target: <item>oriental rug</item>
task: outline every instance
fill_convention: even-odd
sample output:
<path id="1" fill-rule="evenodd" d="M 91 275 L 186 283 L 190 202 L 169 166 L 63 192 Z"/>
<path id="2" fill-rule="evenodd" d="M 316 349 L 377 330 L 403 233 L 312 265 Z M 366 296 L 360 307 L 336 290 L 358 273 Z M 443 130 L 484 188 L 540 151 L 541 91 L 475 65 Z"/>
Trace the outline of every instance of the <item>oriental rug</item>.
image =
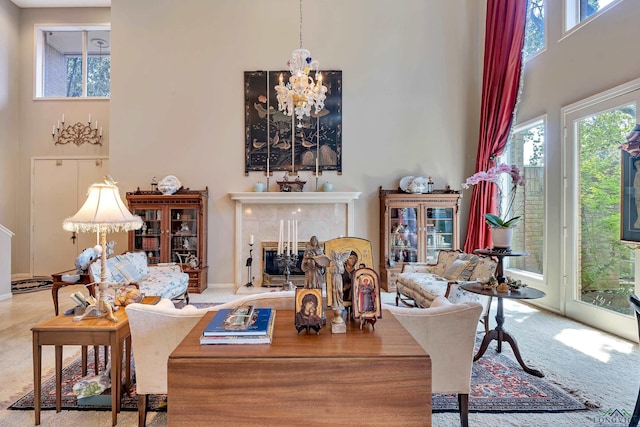
<path id="1" fill-rule="evenodd" d="M 538 378 L 525 373 L 516 362 L 490 348 L 480 360 L 474 362 L 472 374 L 472 389 L 469 400 L 470 412 L 522 413 L 545 412 L 567 412 L 591 409 L 570 393 L 542 378 Z M 81 378 L 81 360 L 77 359 L 63 369 L 62 378 L 62 409 L 71 410 L 110 410 L 110 401 L 105 405 L 79 404 L 72 390 L 73 384 Z M 456 395 L 433 394 L 432 412 L 458 412 L 457 399 Z M 55 410 L 55 377 L 52 376 L 43 382 L 42 391 L 42 410 Z M 8 409 L 19 410 L 32 410 L 34 406 L 33 390 L 12 404 Z M 149 411 L 166 411 L 166 395 L 149 395 Z M 122 411 L 137 411 L 137 398 L 134 385 L 129 394 L 123 397 Z M 93 373 L 93 361 L 92 350 L 90 350 L 89 363 L 89 373 Z"/>
<path id="2" fill-rule="evenodd" d="M 11 281 L 11 290 L 12 294 L 18 294 L 29 293 L 52 288 L 53 282 L 50 276 L 46 276 L 42 277 L 35 277 L 26 279 Z"/>

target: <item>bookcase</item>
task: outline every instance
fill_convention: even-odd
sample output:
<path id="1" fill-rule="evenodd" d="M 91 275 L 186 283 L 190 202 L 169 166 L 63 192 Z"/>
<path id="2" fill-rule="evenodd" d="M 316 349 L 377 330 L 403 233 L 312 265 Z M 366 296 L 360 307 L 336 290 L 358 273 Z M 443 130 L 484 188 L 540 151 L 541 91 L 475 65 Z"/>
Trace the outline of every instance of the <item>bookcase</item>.
<path id="1" fill-rule="evenodd" d="M 143 221 L 143 227 L 139 230 L 129 231 L 128 251 L 144 251 L 147 255 L 149 264 L 168 263 L 179 263 L 185 273 L 189 274 L 189 292 L 201 293 L 207 286 L 208 267 L 207 262 L 207 215 L 208 187 L 204 190 L 196 190 L 182 189 L 172 195 L 164 195 L 158 191 L 142 191 L 138 187 L 137 191 L 125 193 L 130 211 L 134 214 L 140 216 Z"/>
<path id="2" fill-rule="evenodd" d="M 379 187 L 380 207 L 380 271 L 381 287 L 388 292 L 395 292 L 397 275 L 401 272 L 404 264 L 410 262 L 421 262 L 436 263 L 439 251 L 443 249 L 459 249 L 459 206 L 460 192 L 452 190 L 436 190 L 429 194 L 409 193 L 399 190 L 385 190 Z"/>

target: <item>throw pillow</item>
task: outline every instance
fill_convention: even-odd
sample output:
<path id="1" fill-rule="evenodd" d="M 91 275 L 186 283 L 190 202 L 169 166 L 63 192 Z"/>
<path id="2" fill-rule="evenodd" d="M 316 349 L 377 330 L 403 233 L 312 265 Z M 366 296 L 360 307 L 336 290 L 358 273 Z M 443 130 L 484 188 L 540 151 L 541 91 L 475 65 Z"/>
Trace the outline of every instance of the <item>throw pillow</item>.
<path id="1" fill-rule="evenodd" d="M 467 268 L 470 263 L 470 261 L 457 259 L 446 269 L 442 275 L 445 279 L 450 280 L 457 280 L 461 273 Z"/>
<path id="2" fill-rule="evenodd" d="M 443 276 L 445 271 L 450 266 L 453 261 L 455 261 L 460 253 L 460 251 L 454 250 L 441 250 L 438 254 L 438 260 L 433 272 L 433 273 L 438 275 Z"/>
<path id="3" fill-rule="evenodd" d="M 469 254 L 463 254 L 458 255 L 458 259 L 465 260 L 469 261 L 469 263 L 465 269 L 459 274 L 457 280 L 461 280 L 466 281 L 470 280 L 472 274 L 477 265 L 480 261 L 480 259 L 477 255 Z"/>
<path id="4" fill-rule="evenodd" d="M 437 296 L 432 302 L 429 308 L 434 308 L 443 306 L 447 306 L 451 305 L 451 302 L 446 298 L 442 296 Z"/>
<path id="5" fill-rule="evenodd" d="M 126 281 L 133 282 L 138 282 L 142 279 L 142 275 L 140 273 L 130 262 L 126 261 L 121 261 L 116 263 L 116 267 L 124 277 Z"/>

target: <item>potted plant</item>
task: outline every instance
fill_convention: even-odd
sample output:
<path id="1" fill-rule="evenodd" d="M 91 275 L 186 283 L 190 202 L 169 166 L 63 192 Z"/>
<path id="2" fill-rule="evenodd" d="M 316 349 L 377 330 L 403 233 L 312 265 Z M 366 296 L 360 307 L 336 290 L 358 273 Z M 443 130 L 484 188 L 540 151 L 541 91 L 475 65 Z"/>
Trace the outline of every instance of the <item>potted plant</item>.
<path id="1" fill-rule="evenodd" d="M 508 174 L 511 187 L 506 208 L 503 212 L 503 216 L 492 213 L 485 213 L 484 215 L 486 224 L 491 228 L 494 247 L 510 249 L 510 244 L 514 227 L 521 218 L 520 215 L 513 216 L 514 204 L 518 187 L 524 185 L 525 181 L 524 177 L 520 175 L 518 167 L 515 165 L 500 164 L 490 168 L 486 171 L 477 172 L 466 180 L 461 186 L 466 189 L 482 181 L 494 183 L 498 189 L 498 207 L 503 199 L 504 192 L 501 186 L 504 182 L 502 174 Z"/>

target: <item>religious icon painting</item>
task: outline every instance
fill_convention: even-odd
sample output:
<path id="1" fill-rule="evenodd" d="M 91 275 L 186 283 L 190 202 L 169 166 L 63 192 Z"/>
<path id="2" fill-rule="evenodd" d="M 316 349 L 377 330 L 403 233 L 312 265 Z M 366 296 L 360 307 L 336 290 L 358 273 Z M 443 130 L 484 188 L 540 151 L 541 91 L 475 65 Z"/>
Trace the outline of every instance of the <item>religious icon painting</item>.
<path id="1" fill-rule="evenodd" d="M 298 332 L 298 333 L 304 329 L 308 332 L 313 329 L 318 335 L 323 323 L 322 308 L 322 289 L 317 289 L 297 288 L 295 296 L 295 326 Z"/>
<path id="2" fill-rule="evenodd" d="M 360 268 L 355 271 L 353 287 L 353 316 L 354 320 L 359 321 L 361 330 L 364 323 L 370 323 L 374 329 L 376 320 L 382 317 L 380 295 L 379 278 L 377 273 L 372 268 Z"/>

